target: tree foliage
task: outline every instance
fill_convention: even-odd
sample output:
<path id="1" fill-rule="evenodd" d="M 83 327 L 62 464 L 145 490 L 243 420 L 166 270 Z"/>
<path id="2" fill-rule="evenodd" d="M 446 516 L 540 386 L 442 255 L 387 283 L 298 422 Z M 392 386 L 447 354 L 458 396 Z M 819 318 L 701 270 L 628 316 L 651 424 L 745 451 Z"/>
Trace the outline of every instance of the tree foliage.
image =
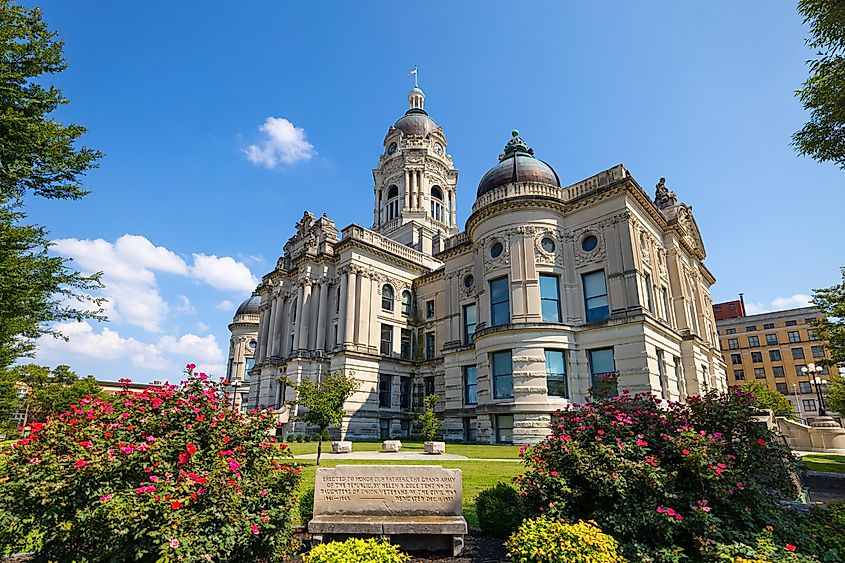
<path id="1" fill-rule="evenodd" d="M 813 304 L 822 311 L 822 316 L 816 318 L 813 324 L 819 338 L 826 341 L 827 347 L 831 354 L 832 364 L 845 364 L 845 267 L 841 268 L 842 282 L 826 288 L 814 289 Z"/>
<path id="2" fill-rule="evenodd" d="M 782 416 L 792 418 L 796 418 L 796 412 L 795 407 L 789 399 L 781 393 L 773 391 L 765 384 L 756 381 L 744 386 L 744 389 L 752 394 L 754 398 L 754 402 L 759 408 L 770 410 L 776 416 Z"/>
<path id="3" fill-rule="evenodd" d="M 68 411 L 71 404 L 77 403 L 82 397 L 89 396 L 97 398 L 105 398 L 106 396 L 92 375 L 81 378 L 66 365 L 59 365 L 51 371 L 49 367 L 33 364 L 16 366 L 10 370 L 17 380 L 27 385 L 31 389 L 23 402 L 28 414 L 28 421 L 44 422 L 48 417 Z"/>
<path id="4" fill-rule="evenodd" d="M 87 292 L 100 287 L 98 275 L 84 276 L 70 268 L 66 259 L 48 256 L 50 244 L 44 227 L 25 224 L 24 197 L 28 194 L 53 199 L 78 199 L 87 193 L 81 185 L 81 177 L 95 165 L 100 153 L 89 148 L 75 146 L 85 129 L 78 125 L 64 125 L 49 115 L 68 101 L 59 89 L 46 83 L 45 76 L 64 71 L 63 44 L 42 20 L 40 10 L 17 5 L 9 0 L 0 0 L 0 144 L 0 368 L 9 366 L 18 358 L 32 354 L 35 339 L 46 333 L 57 335 L 47 327 L 52 323 L 87 318 L 102 318 L 101 300 L 90 297 Z"/>
<path id="5" fill-rule="evenodd" d="M 809 25 L 811 35 L 806 44 L 817 51 L 817 57 L 809 62 L 810 76 L 796 93 L 804 108 L 810 111 L 810 119 L 801 130 L 793 134 L 793 144 L 801 154 L 809 156 L 821 162 L 831 161 L 845 169 L 845 4 L 839 0 L 798 0 L 798 10 L 804 17 L 804 23 Z"/>
<path id="6" fill-rule="evenodd" d="M 291 406 L 298 405 L 306 410 L 300 410 L 296 419 L 319 429 L 319 436 L 316 465 L 319 465 L 324 431 L 329 427 L 341 424 L 345 414 L 344 405 L 347 399 L 361 386 L 359 381 L 339 371 L 334 373 L 326 372 L 316 383 L 306 378 L 297 384 L 287 380 L 287 384 L 294 388 L 297 392 L 298 398 L 294 401 L 290 402 Z"/>
<path id="7" fill-rule="evenodd" d="M 423 411 L 418 418 L 420 428 L 420 432 L 427 441 L 434 441 L 439 431 L 443 424 L 438 418 L 435 412 L 435 407 L 439 397 L 435 394 L 431 394 L 425 397 L 425 406 Z"/>

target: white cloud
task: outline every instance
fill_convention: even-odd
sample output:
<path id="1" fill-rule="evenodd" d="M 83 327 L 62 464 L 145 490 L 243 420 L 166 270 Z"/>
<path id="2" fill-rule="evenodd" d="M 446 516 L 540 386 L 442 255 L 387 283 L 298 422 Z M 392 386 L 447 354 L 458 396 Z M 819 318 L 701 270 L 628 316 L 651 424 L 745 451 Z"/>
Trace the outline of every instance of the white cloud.
<path id="1" fill-rule="evenodd" d="M 178 303 L 174 306 L 174 312 L 181 315 L 196 315 L 197 313 L 196 309 L 188 297 L 184 295 L 180 295 L 178 299 Z"/>
<path id="2" fill-rule="evenodd" d="M 284 118 L 270 116 L 258 129 L 267 135 L 265 139 L 258 144 L 252 144 L 243 151 L 251 162 L 270 168 L 275 168 L 279 162 L 286 164 L 292 164 L 298 161 L 311 159 L 316 153 L 313 146 L 307 142 L 304 129 L 295 127 L 293 123 Z"/>
<path id="3" fill-rule="evenodd" d="M 248 267 L 228 256 L 218 257 L 214 255 L 194 254 L 194 263 L 190 270 L 191 276 L 218 289 L 245 292 L 252 292 L 257 284 L 257 280 L 252 274 Z"/>
<path id="4" fill-rule="evenodd" d="M 794 308 L 806 307 L 811 305 L 812 296 L 804 294 L 796 294 L 786 297 L 777 297 L 768 303 L 758 302 L 746 302 L 745 306 L 747 314 L 751 315 Z"/>
<path id="5" fill-rule="evenodd" d="M 227 299 L 223 299 L 225 300 L 220 301 L 216 306 L 217 309 L 225 311 L 230 311 L 234 309 L 234 303 Z"/>
<path id="6" fill-rule="evenodd" d="M 202 332 L 206 332 L 211 328 L 207 324 L 201 321 L 197 321 L 195 324 L 197 331 Z"/>
<path id="7" fill-rule="evenodd" d="M 209 335 L 202 337 L 189 333 L 177 338 L 170 336 L 164 336 L 160 338 L 156 348 L 162 351 L 172 353 L 186 358 L 197 363 L 202 363 L 219 362 L 223 356 L 222 352 L 218 345 L 214 335 Z"/>

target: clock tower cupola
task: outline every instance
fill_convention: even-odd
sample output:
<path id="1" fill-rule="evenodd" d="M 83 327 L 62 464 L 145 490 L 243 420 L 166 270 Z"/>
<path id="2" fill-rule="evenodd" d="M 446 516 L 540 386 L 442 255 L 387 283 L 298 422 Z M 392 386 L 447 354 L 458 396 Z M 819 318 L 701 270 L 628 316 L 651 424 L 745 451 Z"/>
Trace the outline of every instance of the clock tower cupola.
<path id="1" fill-rule="evenodd" d="M 408 94 L 409 109 L 388 130 L 383 142 L 384 150 L 373 173 L 374 183 L 374 229 L 384 235 L 429 254 L 438 252 L 442 247 L 444 239 L 458 232 L 455 212 L 457 171 L 447 150 L 447 141 L 443 130 L 425 111 L 425 93 L 416 85 Z"/>

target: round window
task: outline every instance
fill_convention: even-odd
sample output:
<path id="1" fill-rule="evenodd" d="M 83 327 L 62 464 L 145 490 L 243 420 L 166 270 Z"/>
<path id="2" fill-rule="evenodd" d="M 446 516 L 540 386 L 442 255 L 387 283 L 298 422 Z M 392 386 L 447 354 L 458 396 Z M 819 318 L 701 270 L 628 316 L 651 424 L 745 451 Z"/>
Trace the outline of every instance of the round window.
<path id="1" fill-rule="evenodd" d="M 546 252 L 550 253 L 554 253 L 556 249 L 556 245 L 553 239 L 549 237 L 544 237 L 541 241 L 541 246 Z"/>
<path id="2" fill-rule="evenodd" d="M 502 254 L 503 250 L 503 246 L 501 242 L 495 242 L 490 249 L 490 255 L 494 258 L 498 258 Z"/>
<path id="3" fill-rule="evenodd" d="M 257 341 L 253 339 L 254 340 L 250 340 L 248 344 L 250 349 L 255 349 L 257 345 Z"/>
<path id="4" fill-rule="evenodd" d="M 598 244 L 598 238 L 594 235 L 589 235 L 582 240 L 582 249 L 587 252 L 591 252 L 596 248 Z"/>
<path id="5" fill-rule="evenodd" d="M 464 284 L 466 288 L 471 288 L 474 284 L 474 277 L 472 274 L 468 274 L 464 279 Z"/>

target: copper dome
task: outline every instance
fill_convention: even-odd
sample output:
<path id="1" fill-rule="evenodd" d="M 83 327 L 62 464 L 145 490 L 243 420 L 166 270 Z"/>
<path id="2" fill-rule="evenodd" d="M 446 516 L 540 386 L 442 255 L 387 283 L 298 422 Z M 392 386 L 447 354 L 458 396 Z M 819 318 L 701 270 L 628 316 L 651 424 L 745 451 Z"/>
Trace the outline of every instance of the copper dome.
<path id="1" fill-rule="evenodd" d="M 560 181 L 558 175 L 550 165 L 545 162 L 534 157 L 533 152 L 518 135 L 518 131 L 512 131 L 513 138 L 507 143 L 504 154 L 500 156 L 500 162 L 488 171 L 480 180 L 477 191 L 477 198 L 503 185 L 516 182 L 535 182 L 553 185 L 560 188 Z"/>
<path id="2" fill-rule="evenodd" d="M 401 130 L 405 136 L 417 136 L 424 137 L 433 131 L 440 129 L 440 126 L 432 119 L 428 115 L 423 109 L 410 109 L 394 125 L 395 128 Z"/>
<path id="3" fill-rule="evenodd" d="M 259 315 L 259 306 L 261 298 L 259 295 L 253 295 L 246 300 L 240 305 L 236 311 L 235 316 L 236 317 L 243 315 Z"/>

